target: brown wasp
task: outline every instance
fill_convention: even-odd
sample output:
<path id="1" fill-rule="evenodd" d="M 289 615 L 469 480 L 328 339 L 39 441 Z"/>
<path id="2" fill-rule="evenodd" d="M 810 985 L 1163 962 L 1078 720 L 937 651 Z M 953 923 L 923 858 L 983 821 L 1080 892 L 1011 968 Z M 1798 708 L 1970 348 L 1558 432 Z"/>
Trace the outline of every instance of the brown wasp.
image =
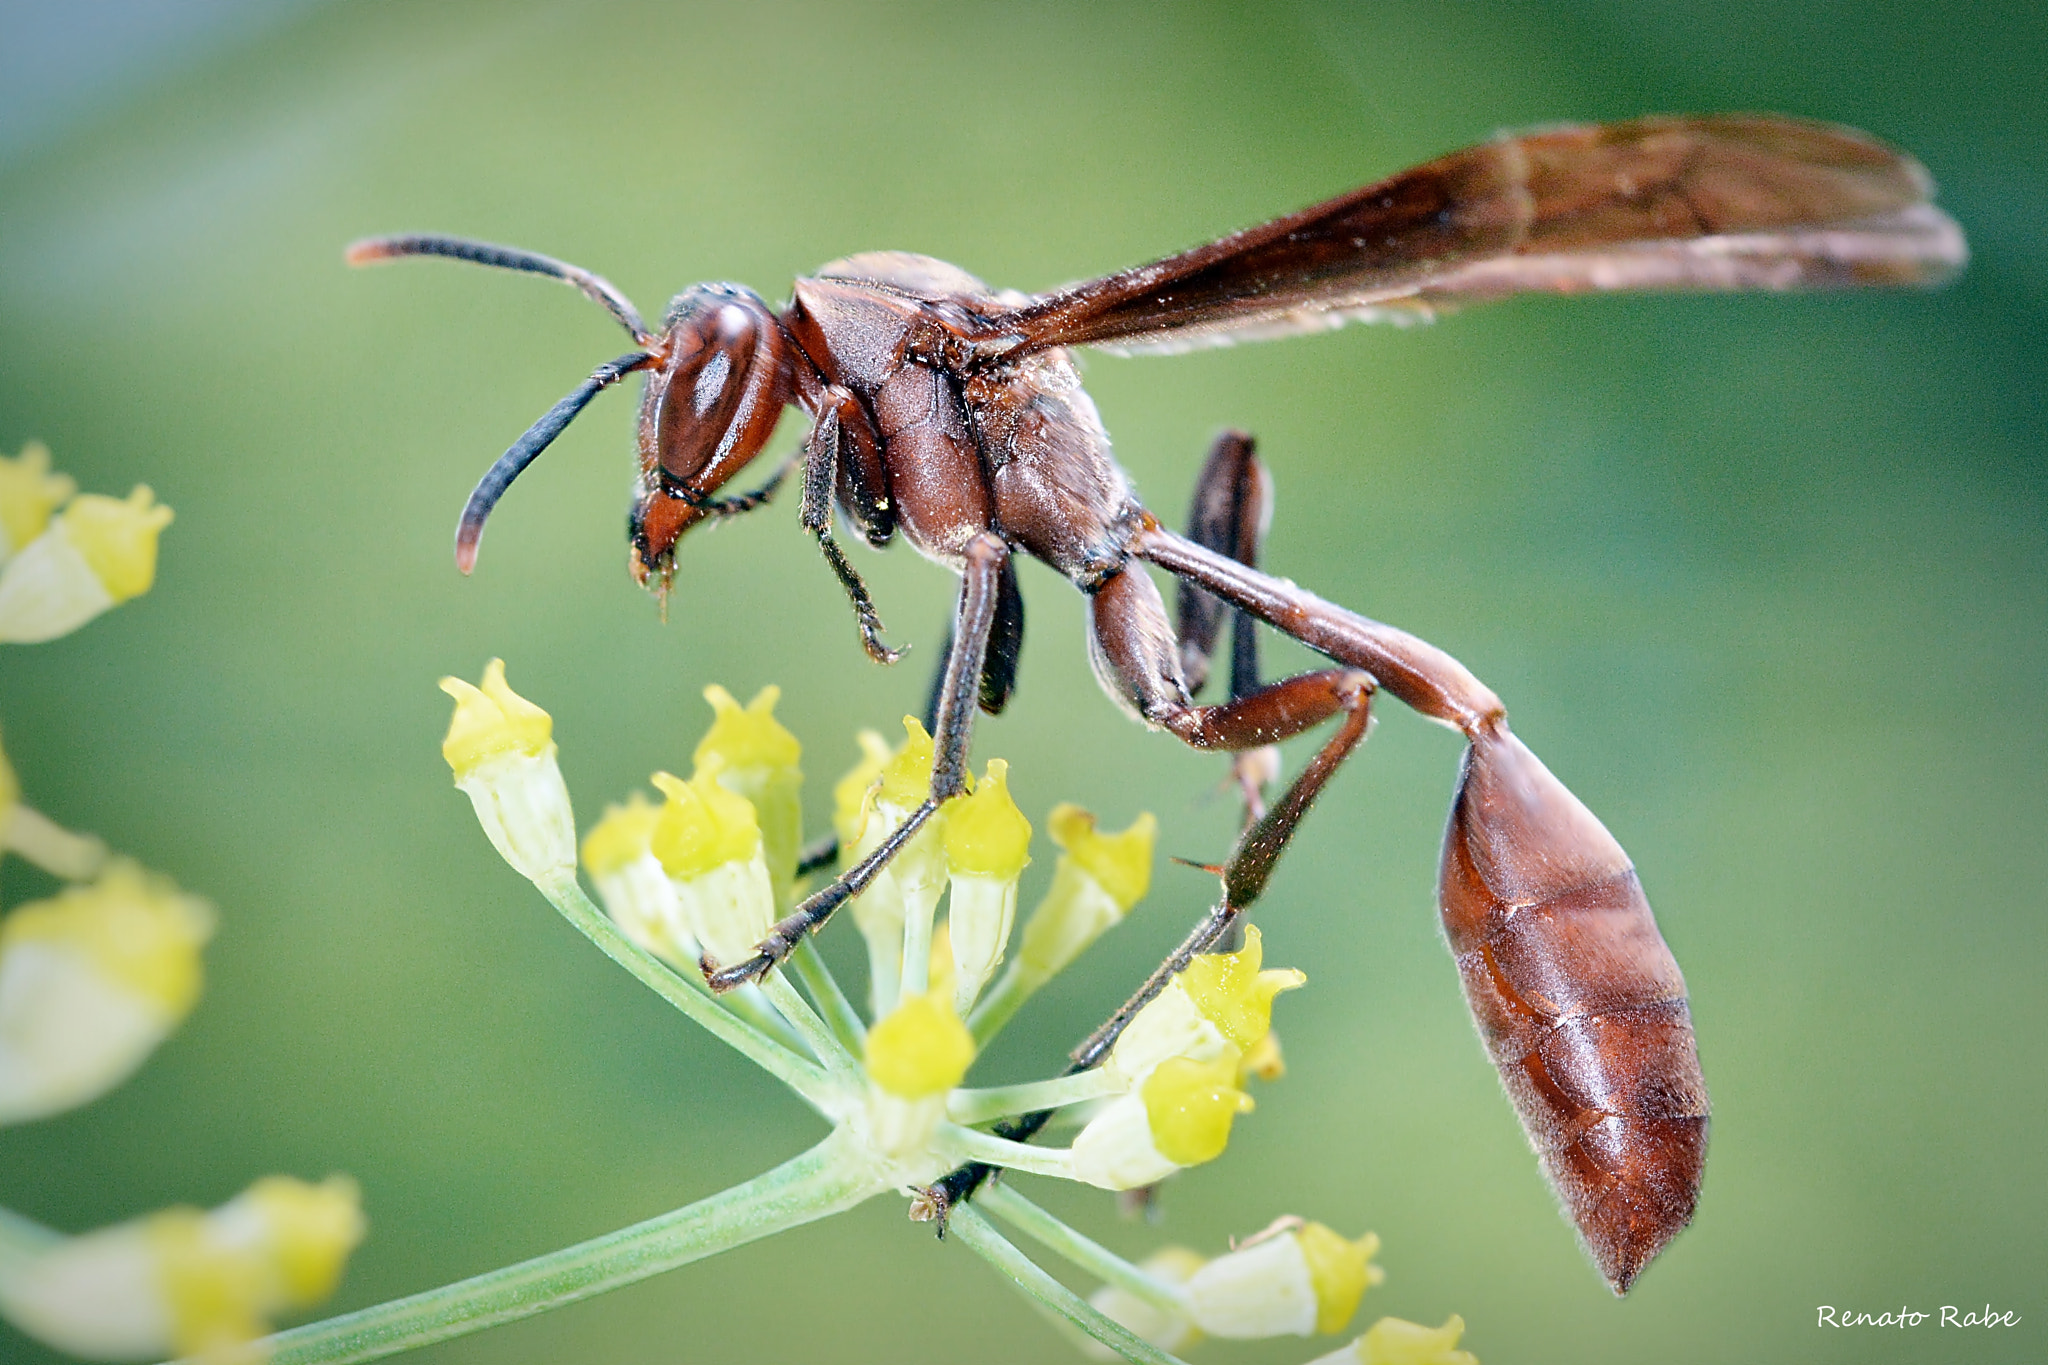
<path id="1" fill-rule="evenodd" d="M 834 509 L 874 547 L 902 537 L 963 579 L 935 696 L 936 755 L 928 799 L 881 849 L 800 904 L 745 963 L 705 969 L 721 989 L 766 972 L 871 878 L 964 781 L 974 711 L 999 712 L 1012 690 L 1024 622 L 1013 557 L 1028 553 L 1063 573 L 1087 597 L 1090 651 L 1101 686 L 1133 717 L 1197 747 L 1243 753 L 1338 717 L 1339 728 L 1284 794 L 1249 827 L 1223 873 L 1224 897 L 1138 995 L 1073 1054 L 1077 1068 L 1097 1062 L 1127 1018 L 1177 967 L 1233 930 L 1320 787 L 1366 733 L 1370 699 L 1379 688 L 1467 737 L 1439 874 L 1442 921 L 1476 1022 L 1535 1149 L 1599 1268 L 1618 1294 L 1691 1218 L 1702 1172 L 1709 1111 L 1682 981 L 1628 858 L 1602 825 L 1509 730 L 1501 701 L 1452 657 L 1411 635 L 1344 610 L 1255 567 L 1270 486 L 1246 436 L 1220 438 L 1199 479 L 1188 535 L 1169 532 L 1134 498 L 1066 347 L 1165 352 L 1332 328 L 1354 319 L 1400 319 L 1525 292 L 1766 289 L 1935 284 L 1961 267 L 1966 246 L 1917 162 L 1856 131 L 1773 116 L 1662 117 L 1505 137 L 1155 263 L 1035 296 L 993 291 L 954 265 L 902 252 L 856 254 L 797 281 L 781 312 L 736 284 L 699 284 L 676 297 L 657 330 L 606 280 L 537 254 L 443 236 L 395 236 L 355 244 L 351 263 L 432 254 L 555 277 L 582 289 L 627 329 L 635 349 L 599 367 L 512 446 L 478 484 L 459 523 L 457 563 L 470 569 L 487 515 L 510 483 L 603 388 L 645 371 L 630 540 L 635 577 L 666 589 L 678 540 L 692 524 L 761 506 L 788 470 L 742 496 L 718 492 L 763 450 L 786 405 L 804 410 L 800 516 L 849 596 L 868 654 L 893 661 L 868 592 L 834 540 Z M 1266 684 L 1256 678 L 1251 619 L 1289 634 L 1337 665 Z M 1196 704 L 1227 611 L 1235 615 L 1229 699 Z M 932 1191 L 936 1210 L 971 1194 L 989 1172 L 969 1166 Z M 1180 580 L 1178 630 L 1144 565 Z M 1027 1138 L 1043 1118 L 1002 1130 Z"/>

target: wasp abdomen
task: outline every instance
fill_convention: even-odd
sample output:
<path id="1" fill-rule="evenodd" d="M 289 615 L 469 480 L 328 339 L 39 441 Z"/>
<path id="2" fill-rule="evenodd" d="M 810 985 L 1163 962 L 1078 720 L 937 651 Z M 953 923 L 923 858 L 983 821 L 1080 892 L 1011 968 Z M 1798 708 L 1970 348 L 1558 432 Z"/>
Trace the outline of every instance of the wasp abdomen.
<path id="1" fill-rule="evenodd" d="M 1550 1179 L 1601 1270 L 1618 1294 L 1689 1220 L 1695 1206 L 1704 1160 L 1708 1105 L 1680 974 L 1626 855 L 1595 817 L 1505 727 L 1478 733 L 1467 755 L 1447 832 L 1439 887 L 1442 918 L 1475 1022 Z"/>

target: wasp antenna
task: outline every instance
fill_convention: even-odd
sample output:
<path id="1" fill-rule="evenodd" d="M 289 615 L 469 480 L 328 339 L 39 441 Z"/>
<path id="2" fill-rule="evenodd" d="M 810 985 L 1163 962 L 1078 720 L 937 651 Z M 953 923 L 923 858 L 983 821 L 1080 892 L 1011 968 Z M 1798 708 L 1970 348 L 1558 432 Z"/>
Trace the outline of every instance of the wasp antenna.
<path id="1" fill-rule="evenodd" d="M 422 234 L 408 234 L 359 240 L 346 248 L 345 261 L 354 267 L 410 256 L 439 256 L 494 267 L 548 276 L 571 284 L 607 310 L 639 343 L 646 344 L 651 338 L 636 308 L 615 286 L 598 275 L 547 256 L 507 246 L 461 238 Z"/>
<path id="2" fill-rule="evenodd" d="M 577 389 L 554 405 L 515 442 L 487 471 L 471 493 L 459 521 L 455 548 L 457 567 L 466 575 L 473 569 L 485 523 L 499 499 L 510 485 L 553 441 L 597 394 L 630 373 L 651 363 L 654 357 L 644 352 L 633 352 L 601 365 Z"/>

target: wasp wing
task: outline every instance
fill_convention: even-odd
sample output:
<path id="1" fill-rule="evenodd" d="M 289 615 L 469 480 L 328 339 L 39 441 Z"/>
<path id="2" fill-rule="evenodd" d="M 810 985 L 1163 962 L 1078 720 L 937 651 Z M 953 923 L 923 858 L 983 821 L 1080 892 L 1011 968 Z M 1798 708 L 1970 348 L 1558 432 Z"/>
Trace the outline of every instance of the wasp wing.
<path id="1" fill-rule="evenodd" d="M 1128 351 L 1174 351 L 1334 327 L 1351 320 L 1424 321 L 1439 309 L 1526 292 L 1764 289 L 1933 284 L 1950 276 L 1967 258 L 1962 232 L 1931 203 L 1932 181 L 1917 161 L 1856 130 L 1771 115 L 1715 115 L 1557 128 L 1510 136 L 1437 159 L 1370 186 L 1169 258 L 1045 294 L 987 320 L 977 347 L 996 356 L 1078 343 Z"/>

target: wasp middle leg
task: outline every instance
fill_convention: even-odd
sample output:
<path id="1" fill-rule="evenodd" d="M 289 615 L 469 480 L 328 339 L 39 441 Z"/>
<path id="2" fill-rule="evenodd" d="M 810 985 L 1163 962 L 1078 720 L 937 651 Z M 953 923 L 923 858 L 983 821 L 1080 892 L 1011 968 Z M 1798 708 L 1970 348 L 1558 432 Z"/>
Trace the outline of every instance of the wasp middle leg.
<path id="1" fill-rule="evenodd" d="M 724 991 L 764 975 L 849 900 L 863 892 L 946 801 L 967 791 L 967 762 L 976 707 L 991 637 L 1000 614 L 1003 574 L 1011 556 L 1007 545 L 995 534 L 983 531 L 969 540 L 963 551 L 964 568 L 951 645 L 942 674 L 934 731 L 934 758 L 928 796 L 872 854 L 806 899 L 774 926 L 753 957 L 739 964 L 707 971 L 707 979 L 714 990 Z"/>

